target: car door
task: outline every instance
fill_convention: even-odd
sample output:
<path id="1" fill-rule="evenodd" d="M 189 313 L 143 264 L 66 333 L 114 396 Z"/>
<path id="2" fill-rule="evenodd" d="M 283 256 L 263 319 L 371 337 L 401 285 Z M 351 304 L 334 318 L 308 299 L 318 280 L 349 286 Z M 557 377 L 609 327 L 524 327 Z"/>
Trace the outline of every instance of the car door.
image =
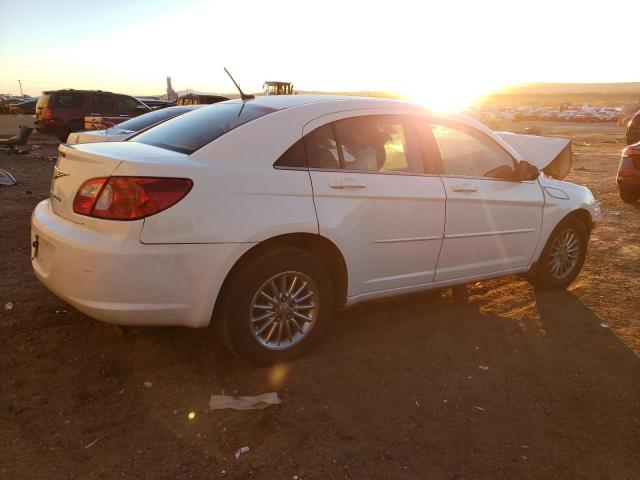
<path id="1" fill-rule="evenodd" d="M 542 189 L 537 181 L 519 181 L 517 161 L 493 139 L 473 127 L 435 119 L 428 122 L 430 127 L 419 130 L 425 135 L 432 134 L 440 152 L 439 169 L 446 194 L 446 219 L 443 243 L 436 270 L 435 281 L 444 281 L 512 271 L 524 268 L 529 265 L 538 241 L 542 220 L 544 199 Z"/>
<path id="2" fill-rule="evenodd" d="M 113 98 L 110 94 L 102 93 L 92 93 L 90 101 L 90 116 L 110 117 L 115 115 L 115 107 L 114 103 Z"/>
<path id="3" fill-rule="evenodd" d="M 444 228 L 445 198 L 443 186 L 437 175 L 426 175 L 412 117 L 403 115 L 360 113 L 352 112 L 331 117 L 325 117 L 309 123 L 304 129 L 307 158 L 312 183 L 320 233 L 335 241 L 345 256 L 349 277 L 349 298 L 374 292 L 430 284 L 433 280 Z"/>

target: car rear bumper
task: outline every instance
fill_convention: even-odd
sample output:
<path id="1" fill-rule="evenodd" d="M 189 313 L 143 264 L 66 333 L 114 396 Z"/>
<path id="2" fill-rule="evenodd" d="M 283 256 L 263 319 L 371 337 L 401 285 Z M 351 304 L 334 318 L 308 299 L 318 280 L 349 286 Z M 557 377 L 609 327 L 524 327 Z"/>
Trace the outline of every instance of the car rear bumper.
<path id="1" fill-rule="evenodd" d="M 35 119 L 34 126 L 37 131 L 42 134 L 61 135 L 66 132 L 66 127 L 57 123 L 46 123 L 40 120 Z"/>
<path id="2" fill-rule="evenodd" d="M 127 236 L 97 231 L 64 219 L 53 213 L 47 200 L 38 204 L 32 215 L 31 243 L 32 265 L 37 278 L 51 291 L 90 317 L 110 323 L 130 325 L 176 325 L 194 327 L 203 327 L 209 324 L 217 295 L 228 271 L 238 258 L 250 248 L 252 244 L 169 244 L 147 245 L 139 242 L 143 221 L 137 221 L 139 228 L 127 228 L 133 233 Z"/>
<path id="3" fill-rule="evenodd" d="M 640 188 L 640 168 L 637 167 L 640 163 L 637 156 L 635 157 L 622 157 L 617 174 L 617 183 L 619 187 L 623 186 L 628 187 L 635 187 Z"/>

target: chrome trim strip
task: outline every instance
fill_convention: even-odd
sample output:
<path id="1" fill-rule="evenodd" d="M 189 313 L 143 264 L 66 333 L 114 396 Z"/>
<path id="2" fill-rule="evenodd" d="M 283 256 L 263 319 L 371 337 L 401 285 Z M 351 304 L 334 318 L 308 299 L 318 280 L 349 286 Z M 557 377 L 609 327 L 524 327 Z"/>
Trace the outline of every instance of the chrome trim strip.
<path id="1" fill-rule="evenodd" d="M 513 234 L 526 233 L 534 232 L 534 229 L 518 229 L 514 230 L 510 230 L 496 231 L 487 232 L 467 233 L 459 234 L 445 235 L 444 239 L 455 238 L 463 238 L 484 236 L 503 235 Z"/>
<path id="2" fill-rule="evenodd" d="M 390 243 L 409 242 L 420 241 L 437 240 L 441 240 L 442 237 L 438 236 L 427 236 L 425 237 L 411 237 L 392 239 L 384 239 L 372 241 L 372 243 Z"/>

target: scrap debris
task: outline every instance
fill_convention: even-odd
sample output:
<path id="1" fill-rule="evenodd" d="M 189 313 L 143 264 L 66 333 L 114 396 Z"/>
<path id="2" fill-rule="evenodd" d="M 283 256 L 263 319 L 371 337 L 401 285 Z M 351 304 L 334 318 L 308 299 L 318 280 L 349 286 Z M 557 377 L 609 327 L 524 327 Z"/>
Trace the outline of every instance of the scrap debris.
<path id="1" fill-rule="evenodd" d="M 273 405 L 282 403 L 276 391 L 254 396 L 244 396 L 238 397 L 223 395 L 212 395 L 209 404 L 210 410 L 227 409 L 241 410 L 258 409 L 263 409 Z"/>
<path id="2" fill-rule="evenodd" d="M 235 452 L 235 458 L 238 459 L 239 459 L 242 454 L 250 451 L 250 448 L 247 446 L 243 446 L 245 447 L 242 447 Z"/>
<path id="3" fill-rule="evenodd" d="M 12 174 L 5 170 L 1 169 L 0 170 L 0 186 L 12 186 L 16 184 L 17 182 L 13 176 L 12 175 Z"/>

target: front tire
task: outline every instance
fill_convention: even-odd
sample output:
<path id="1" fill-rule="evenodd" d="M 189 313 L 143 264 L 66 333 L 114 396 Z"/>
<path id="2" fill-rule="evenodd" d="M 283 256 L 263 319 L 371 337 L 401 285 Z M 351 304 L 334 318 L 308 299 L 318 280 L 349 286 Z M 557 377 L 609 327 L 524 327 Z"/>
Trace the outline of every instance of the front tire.
<path id="1" fill-rule="evenodd" d="M 584 263 L 589 235 L 587 228 L 583 222 L 575 218 L 567 218 L 558 224 L 551 234 L 537 263 L 534 272 L 527 278 L 535 287 L 542 290 L 554 290 L 566 288 L 578 275 Z"/>
<path id="2" fill-rule="evenodd" d="M 219 331 L 225 343 L 234 354 L 252 363 L 261 364 L 271 364 L 292 359 L 307 351 L 323 334 L 333 313 L 333 296 L 330 275 L 318 258 L 303 250 L 291 247 L 277 247 L 272 250 L 260 253 L 246 261 L 233 273 L 224 291 L 218 319 Z"/>

